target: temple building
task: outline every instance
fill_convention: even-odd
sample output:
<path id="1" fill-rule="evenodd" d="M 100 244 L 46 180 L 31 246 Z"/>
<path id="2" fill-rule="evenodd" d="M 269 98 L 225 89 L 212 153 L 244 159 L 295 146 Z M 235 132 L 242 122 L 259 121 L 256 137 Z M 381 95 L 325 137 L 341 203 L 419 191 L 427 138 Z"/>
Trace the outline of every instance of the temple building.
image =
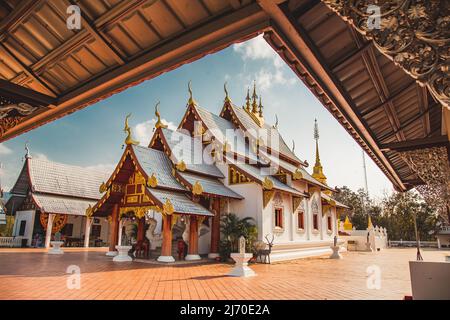
<path id="1" fill-rule="evenodd" d="M 94 170 L 33 158 L 27 149 L 23 166 L 16 182 L 10 191 L 11 195 L 6 204 L 7 210 L 15 216 L 12 237 L 22 237 L 24 246 L 41 247 L 49 247 L 52 239 L 56 233 L 61 234 L 61 239 L 65 242 L 65 246 L 106 246 L 109 238 L 109 224 L 107 220 L 98 218 L 94 219 L 85 216 L 86 210 L 90 205 L 94 205 L 100 198 L 99 186 L 108 174 Z"/>
<path id="2" fill-rule="evenodd" d="M 345 206 L 333 199 L 334 189 L 327 185 L 319 155 L 317 122 L 315 126 L 316 150 L 316 162 L 313 176 L 306 171 L 308 164 L 298 158 L 294 150 L 288 147 L 278 130 L 278 123 L 270 126 L 264 119 L 262 100 L 254 85 L 252 95 L 248 89 L 246 100 L 242 108 L 233 104 L 225 86 L 225 100 L 219 116 L 201 108 L 194 99 L 189 85 L 190 94 L 185 113 L 177 130 L 171 130 L 161 120 L 157 104 L 155 108 L 156 122 L 153 136 L 149 138 L 148 147 L 138 146 L 139 142 L 133 139 L 127 116 L 124 129 L 127 133 L 123 155 L 109 178 L 101 184 L 102 198 L 85 213 L 89 217 L 111 220 L 110 246 L 108 255 L 116 255 L 116 245 L 130 245 L 130 240 L 124 231 L 128 225 L 137 223 L 137 243 L 149 240 L 152 254 L 158 261 L 169 262 L 174 261 L 176 241 L 183 238 L 188 245 L 187 260 L 198 260 L 202 254 L 213 258 L 219 255 L 220 227 L 220 217 L 231 212 L 242 218 L 252 217 L 257 227 L 259 240 L 264 240 L 267 234 L 275 237 L 270 260 L 275 261 L 329 253 L 334 237 L 338 233 L 337 216 Z"/>

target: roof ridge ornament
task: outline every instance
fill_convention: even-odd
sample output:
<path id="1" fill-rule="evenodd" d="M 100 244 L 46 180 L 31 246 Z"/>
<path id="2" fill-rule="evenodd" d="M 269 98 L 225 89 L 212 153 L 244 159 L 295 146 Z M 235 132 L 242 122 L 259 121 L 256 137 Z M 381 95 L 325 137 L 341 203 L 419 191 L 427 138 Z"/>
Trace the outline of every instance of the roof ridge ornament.
<path id="1" fill-rule="evenodd" d="M 159 109 L 160 101 L 158 101 L 155 106 L 155 115 L 157 118 L 157 120 L 155 124 L 155 128 L 167 128 L 168 126 L 161 121 L 161 117 L 159 111 Z"/>
<path id="2" fill-rule="evenodd" d="M 192 189 L 192 193 L 197 196 L 202 194 L 203 192 L 204 191 L 202 186 L 200 182 L 198 180 L 193 184 Z"/>
<path id="3" fill-rule="evenodd" d="M 266 176 L 263 181 L 262 183 L 263 189 L 268 190 L 272 190 L 274 186 L 273 181 L 267 176 Z"/>
<path id="4" fill-rule="evenodd" d="M 257 102 L 258 96 L 256 92 L 256 80 L 254 80 L 254 85 L 252 97 L 252 108 L 251 112 L 254 114 L 256 114 L 258 112 L 257 107 Z"/>
<path id="5" fill-rule="evenodd" d="M 156 173 L 152 173 L 152 174 L 147 180 L 147 186 L 153 188 L 157 187 L 158 183 L 158 180 L 155 174 Z"/>
<path id="6" fill-rule="evenodd" d="M 279 120 L 277 114 L 275 114 L 275 118 L 276 120 L 274 126 L 273 124 L 273 129 L 278 129 Z"/>
<path id="7" fill-rule="evenodd" d="M 131 128 L 129 127 L 128 120 L 131 116 L 132 114 L 130 113 L 126 116 L 125 121 L 124 132 L 128 133 L 127 134 L 127 136 L 125 139 L 125 144 L 128 145 L 139 145 L 139 141 L 133 140 L 132 135 Z"/>
<path id="8" fill-rule="evenodd" d="M 25 147 L 24 147 L 26 152 L 25 157 L 25 159 L 31 159 L 32 157 L 30 153 L 29 142 L 30 141 L 26 141 L 25 143 Z"/>
<path id="9" fill-rule="evenodd" d="M 180 162 L 176 164 L 176 169 L 182 172 L 184 172 L 186 169 L 186 162 L 185 164 L 184 160 L 181 160 Z"/>
<path id="10" fill-rule="evenodd" d="M 244 109 L 248 112 L 250 112 L 250 93 L 249 89 L 250 90 L 248 86 L 247 90 L 246 103 L 244 107 Z"/>
<path id="11" fill-rule="evenodd" d="M 224 102 L 227 103 L 231 103 L 231 98 L 230 100 L 229 94 L 227 88 L 227 82 L 225 82 L 224 85 L 225 98 Z"/>
<path id="12" fill-rule="evenodd" d="M 175 210 L 173 205 L 170 200 L 170 199 L 167 198 L 165 203 L 163 205 L 163 213 L 166 215 L 171 215 L 173 214 Z"/>
<path id="13" fill-rule="evenodd" d="M 188 84 L 188 88 L 189 96 L 188 105 L 196 105 L 196 102 L 193 97 L 193 91 L 192 93 L 191 82 L 193 81 L 189 80 Z"/>

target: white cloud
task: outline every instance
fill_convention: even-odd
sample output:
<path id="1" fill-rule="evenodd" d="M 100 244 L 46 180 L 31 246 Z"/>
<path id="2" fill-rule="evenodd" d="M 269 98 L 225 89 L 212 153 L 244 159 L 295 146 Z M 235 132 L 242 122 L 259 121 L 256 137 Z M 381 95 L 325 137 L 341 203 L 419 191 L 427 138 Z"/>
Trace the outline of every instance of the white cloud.
<path id="1" fill-rule="evenodd" d="M 135 139 L 139 141 L 140 145 L 145 146 L 147 147 L 153 135 L 153 133 L 156 121 L 155 119 L 151 119 L 151 120 L 137 124 L 134 128 L 133 130 Z M 172 130 L 176 130 L 178 128 L 177 127 L 173 122 L 169 122 L 164 119 L 160 119 L 164 124 L 168 125 L 168 128 Z"/>
<path id="2" fill-rule="evenodd" d="M 289 69 L 285 63 L 281 58 L 267 43 L 261 35 L 246 42 L 233 45 L 233 50 L 241 55 L 243 60 L 264 60 L 270 63 L 264 65 L 255 76 L 258 87 L 265 91 L 275 85 L 292 85 L 296 83 L 296 78 L 288 74 Z"/>
<path id="3" fill-rule="evenodd" d="M 12 150 L 7 147 L 3 144 L 0 144 L 0 155 L 7 155 L 12 153 Z"/>
<path id="4" fill-rule="evenodd" d="M 49 157 L 48 159 L 47 155 L 40 153 L 34 153 L 36 154 L 31 154 L 32 158 L 35 159 L 49 161 Z"/>
<path id="5" fill-rule="evenodd" d="M 272 59 L 276 54 L 273 49 L 269 46 L 262 36 L 259 36 L 245 42 L 239 43 L 233 45 L 233 50 L 241 54 L 244 59 L 256 60 L 261 59 Z"/>

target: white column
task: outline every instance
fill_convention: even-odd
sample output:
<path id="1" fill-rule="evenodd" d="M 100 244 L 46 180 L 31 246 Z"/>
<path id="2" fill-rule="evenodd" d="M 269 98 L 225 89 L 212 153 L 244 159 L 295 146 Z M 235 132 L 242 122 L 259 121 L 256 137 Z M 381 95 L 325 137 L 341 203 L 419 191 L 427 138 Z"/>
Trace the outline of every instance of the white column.
<path id="1" fill-rule="evenodd" d="M 122 230 L 124 222 L 123 218 L 122 220 L 121 218 L 119 222 L 118 235 L 118 241 L 117 245 L 121 246 L 122 244 Z"/>
<path id="2" fill-rule="evenodd" d="M 438 249 L 441 249 L 441 245 L 439 237 L 436 237 L 437 241 L 437 245 Z"/>
<path id="3" fill-rule="evenodd" d="M 89 247 L 90 234 L 91 228 L 93 222 L 93 218 L 91 217 L 86 217 L 85 230 L 84 247 L 87 248 Z"/>
<path id="4" fill-rule="evenodd" d="M 53 223 L 55 216 L 55 214 L 48 214 L 48 219 L 46 233 L 45 244 L 45 248 L 49 248 L 50 246 L 51 236 Z"/>

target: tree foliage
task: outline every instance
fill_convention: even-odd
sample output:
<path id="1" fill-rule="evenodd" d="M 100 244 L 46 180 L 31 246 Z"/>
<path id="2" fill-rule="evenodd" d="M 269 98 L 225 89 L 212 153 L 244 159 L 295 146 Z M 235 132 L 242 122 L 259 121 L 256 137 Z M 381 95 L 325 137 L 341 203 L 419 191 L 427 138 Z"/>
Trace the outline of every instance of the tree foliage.
<path id="1" fill-rule="evenodd" d="M 417 192 L 413 191 L 404 192 L 404 193 L 395 192 L 385 195 L 380 202 L 373 201 L 362 188 L 355 192 L 350 189 L 346 186 L 343 186 L 336 195 L 337 200 L 351 207 L 351 209 L 345 211 L 341 219 L 344 220 L 347 214 L 356 229 L 365 230 L 367 227 L 369 213 L 373 224 L 387 228 L 389 240 L 415 240 L 414 220 L 417 216 L 417 226 L 420 240 L 434 240 L 434 235 L 439 224 L 439 218 L 437 214 L 420 196 Z"/>
<path id="2" fill-rule="evenodd" d="M 251 253 L 252 244 L 257 238 L 257 228 L 254 223 L 254 219 L 250 217 L 240 219 L 235 213 L 229 213 L 221 217 L 221 226 L 222 240 L 220 244 L 220 253 L 223 259 L 229 258 L 231 252 L 238 252 L 239 244 L 239 237 L 244 236 L 246 240 L 246 251 Z"/>

